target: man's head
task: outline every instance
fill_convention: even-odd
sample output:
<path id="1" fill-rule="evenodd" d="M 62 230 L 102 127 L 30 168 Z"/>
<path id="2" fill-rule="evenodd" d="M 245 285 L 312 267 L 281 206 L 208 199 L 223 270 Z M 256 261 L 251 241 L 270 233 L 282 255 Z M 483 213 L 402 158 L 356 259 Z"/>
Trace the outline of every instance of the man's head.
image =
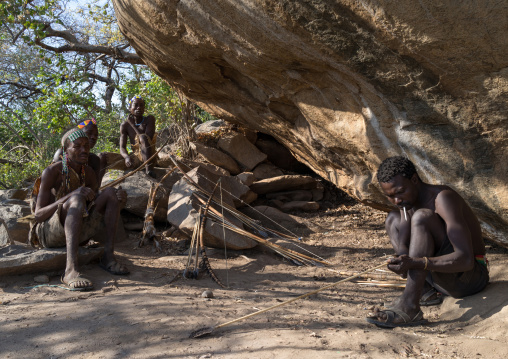
<path id="1" fill-rule="evenodd" d="M 129 111 L 132 115 L 141 116 L 144 114 L 145 106 L 145 100 L 140 96 L 135 95 L 129 102 Z"/>
<path id="2" fill-rule="evenodd" d="M 98 137 L 98 129 L 96 121 L 93 117 L 92 119 L 87 119 L 82 121 L 77 127 L 82 130 L 84 131 L 88 138 L 90 143 L 90 148 L 94 147 L 97 141 Z"/>
<path id="3" fill-rule="evenodd" d="M 419 186 L 421 182 L 414 165 L 409 159 L 401 156 L 396 156 L 385 159 L 381 164 L 378 169 L 377 177 L 383 191 L 390 201 L 392 203 L 400 208 L 404 207 L 408 209 L 412 208 L 418 197 Z"/>
<path id="4" fill-rule="evenodd" d="M 87 136 L 84 131 L 78 128 L 73 128 L 65 133 L 62 138 L 61 142 L 65 156 L 68 159 L 79 164 L 86 164 L 88 160 L 88 157 L 90 149 L 90 145 L 89 140 Z"/>
<path id="5" fill-rule="evenodd" d="M 415 173 L 418 177 L 415 166 L 409 159 L 401 156 L 393 156 L 395 157 L 390 157 L 384 160 L 378 168 L 377 177 L 379 183 L 386 183 L 391 181 L 395 176 L 400 175 L 408 179 L 412 178 Z"/>

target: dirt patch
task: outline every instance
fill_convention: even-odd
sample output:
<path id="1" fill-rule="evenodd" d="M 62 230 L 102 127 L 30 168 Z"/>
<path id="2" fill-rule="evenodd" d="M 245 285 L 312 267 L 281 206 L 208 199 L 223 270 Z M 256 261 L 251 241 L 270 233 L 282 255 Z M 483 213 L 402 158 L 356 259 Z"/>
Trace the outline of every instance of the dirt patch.
<path id="1" fill-rule="evenodd" d="M 152 247 L 136 248 L 140 232 L 128 232 L 128 238 L 117 245 L 118 256 L 130 266 L 131 274 L 125 277 L 113 277 L 93 263 L 82 268 L 82 272 L 94 281 L 96 289 L 87 293 L 71 292 L 55 287 L 36 287 L 31 275 L 1 278 L 0 326 L 2 334 L 0 358 L 242 358 L 395 358 L 399 357 L 430 358 L 500 358 L 505 356 L 508 333 L 508 300 L 507 249 L 488 244 L 488 252 L 491 269 L 491 284 L 480 294 L 462 299 L 445 298 L 443 305 L 422 309 L 431 323 L 423 327 L 389 330 L 378 329 L 364 320 L 373 307 L 398 296 L 402 289 L 374 287 L 353 283 L 343 283 L 334 288 L 215 331 L 212 336 L 199 339 L 188 339 L 189 334 L 198 328 L 217 325 L 295 297 L 344 278 L 335 272 L 323 267 L 296 267 L 273 253 L 259 249 L 227 253 L 227 261 L 223 250 L 208 250 L 211 264 L 222 281 L 229 284 L 230 289 L 221 289 L 205 274 L 199 280 L 179 279 L 187 258 L 178 242 L 169 239 L 162 242 L 163 253 L 155 253 Z M 309 229 L 299 245 L 332 262 L 336 271 L 361 271 L 381 263 L 383 256 L 393 254 L 383 228 L 385 213 L 354 203 L 346 202 L 340 206 L 312 214 L 298 214 Z M 214 299 L 201 298 L 204 290 L 213 290 Z M 51 276 L 51 284 L 59 285 L 59 276 Z"/>

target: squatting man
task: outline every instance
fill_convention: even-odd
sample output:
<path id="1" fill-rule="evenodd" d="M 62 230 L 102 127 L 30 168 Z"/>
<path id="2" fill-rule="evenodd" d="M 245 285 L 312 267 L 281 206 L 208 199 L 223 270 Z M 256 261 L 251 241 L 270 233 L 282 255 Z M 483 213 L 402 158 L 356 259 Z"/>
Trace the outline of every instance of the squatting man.
<path id="1" fill-rule="evenodd" d="M 419 325 L 427 322 L 423 317 L 421 306 L 441 304 L 443 294 L 458 298 L 474 294 L 484 289 L 489 280 L 485 248 L 478 219 L 464 199 L 454 190 L 444 185 L 433 185 L 423 182 L 420 178 L 413 163 L 405 157 L 398 156 L 388 158 L 382 162 L 378 170 L 377 177 L 382 190 L 392 204 L 399 208 L 388 214 L 385 224 L 387 233 L 397 256 L 389 260 L 388 269 L 407 278 L 407 283 L 402 295 L 393 302 L 385 305 L 385 309 L 376 308 L 372 317 L 366 317 L 367 321 L 381 327 L 392 327 Z"/>

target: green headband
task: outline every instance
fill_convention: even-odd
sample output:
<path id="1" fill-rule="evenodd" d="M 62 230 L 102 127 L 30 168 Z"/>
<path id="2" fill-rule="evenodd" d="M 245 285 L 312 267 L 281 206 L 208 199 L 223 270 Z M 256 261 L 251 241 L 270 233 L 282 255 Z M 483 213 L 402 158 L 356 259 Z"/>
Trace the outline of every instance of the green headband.
<path id="1" fill-rule="evenodd" d="M 79 129 L 78 129 L 69 134 L 67 138 L 72 142 L 73 142 L 79 138 L 86 137 L 88 137 L 83 130 Z"/>

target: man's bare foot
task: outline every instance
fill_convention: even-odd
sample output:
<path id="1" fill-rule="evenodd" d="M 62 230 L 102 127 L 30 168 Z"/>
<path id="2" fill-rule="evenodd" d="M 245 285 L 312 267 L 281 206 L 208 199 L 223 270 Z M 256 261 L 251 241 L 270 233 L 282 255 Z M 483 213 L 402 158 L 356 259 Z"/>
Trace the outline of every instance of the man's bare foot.
<path id="1" fill-rule="evenodd" d="M 120 263 L 115 259 L 112 260 L 107 262 L 105 262 L 101 261 L 100 266 L 103 269 L 112 274 L 117 275 L 126 275 L 130 273 L 130 272 L 126 266 Z"/>
<path id="2" fill-rule="evenodd" d="M 402 310 L 398 308 L 391 308 L 383 310 L 376 308 L 372 316 L 367 317 L 366 320 L 370 323 L 374 324 L 380 327 L 389 328 L 399 327 L 406 326 L 413 326 L 425 324 L 427 323 L 427 320 L 423 318 L 423 313 L 420 309 L 415 313 L 407 313 Z"/>
<path id="3" fill-rule="evenodd" d="M 61 282 L 66 285 L 72 290 L 77 291 L 85 291 L 93 289 L 93 284 L 89 279 L 82 277 L 80 273 L 75 271 L 70 272 L 72 273 L 66 274 L 61 278 Z"/>

